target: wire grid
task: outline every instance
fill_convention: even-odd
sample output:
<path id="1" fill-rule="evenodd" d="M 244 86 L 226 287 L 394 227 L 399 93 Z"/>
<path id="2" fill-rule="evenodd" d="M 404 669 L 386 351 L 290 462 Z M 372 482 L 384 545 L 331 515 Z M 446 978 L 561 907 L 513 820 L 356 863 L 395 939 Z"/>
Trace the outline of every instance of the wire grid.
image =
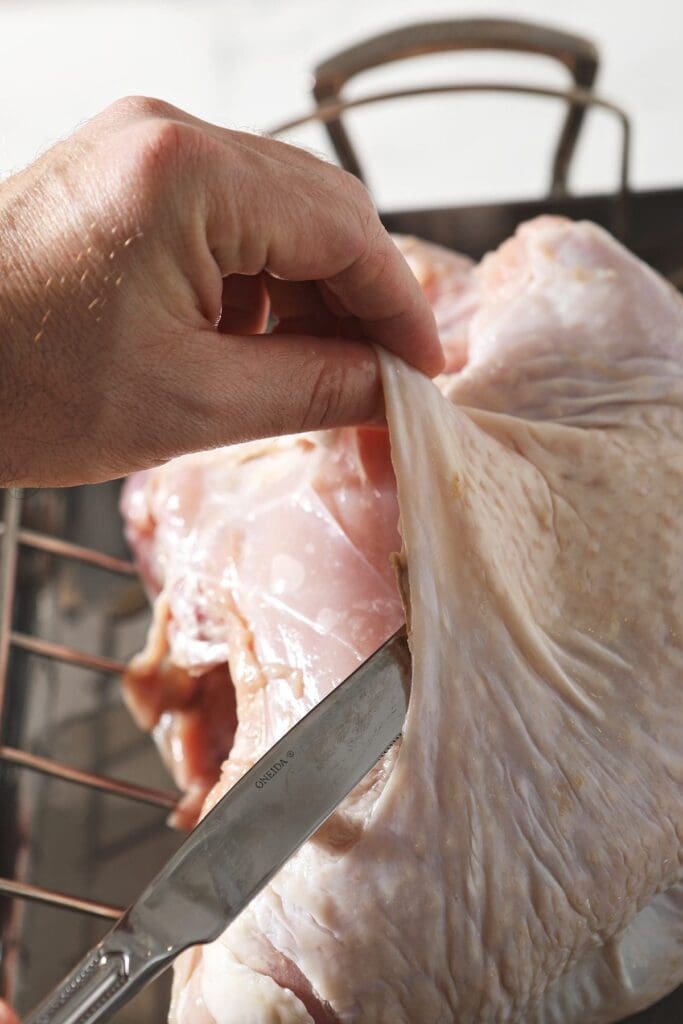
<path id="1" fill-rule="evenodd" d="M 84 652 L 75 648 L 12 629 L 20 547 L 25 547 L 79 562 L 121 576 L 136 576 L 136 570 L 132 562 L 43 533 L 21 527 L 23 493 L 15 489 L 5 493 L 4 522 L 0 522 L 0 723 L 0 761 L 67 782 L 126 799 L 171 811 L 178 801 L 177 793 L 144 786 L 81 770 L 58 760 L 37 755 L 2 742 L 10 656 L 13 647 L 56 661 L 118 676 L 126 669 L 125 663 L 103 656 Z M 123 908 L 87 899 L 80 896 L 22 882 L 0 876 L 0 895 L 42 903 L 55 907 L 84 913 L 98 918 L 114 920 L 121 915 Z"/>

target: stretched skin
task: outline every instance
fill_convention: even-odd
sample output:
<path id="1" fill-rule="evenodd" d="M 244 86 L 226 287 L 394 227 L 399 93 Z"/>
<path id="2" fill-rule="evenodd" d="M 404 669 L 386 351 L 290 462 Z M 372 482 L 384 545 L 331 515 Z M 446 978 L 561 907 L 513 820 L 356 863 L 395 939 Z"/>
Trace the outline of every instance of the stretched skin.
<path id="1" fill-rule="evenodd" d="M 177 970 L 172 1018 L 178 1024 L 298 1024 L 302 1022 L 608 1024 L 652 1002 L 683 980 L 683 714 L 681 698 L 683 671 L 683 303 L 667 284 L 594 226 L 544 218 L 525 226 L 476 270 L 477 304 L 465 317 L 460 345 L 466 363 L 437 387 L 389 355 L 381 357 L 403 539 L 401 583 L 408 596 L 414 684 L 402 742 L 216 943 L 187 955 Z M 259 661 L 256 629 L 229 649 L 230 658 Z M 235 779 L 231 759 L 210 801 Z M 235 678 L 240 731 L 240 680 Z"/>
<path id="2" fill-rule="evenodd" d="M 134 474 L 125 485 L 122 504 L 127 532 L 156 611 L 145 649 L 131 662 L 123 692 L 140 726 L 153 732 L 160 750 L 185 796 L 172 820 L 181 827 L 192 825 L 230 750 L 229 779 L 253 761 L 256 747 L 267 749 L 286 728 L 376 649 L 404 620 L 390 555 L 400 549 L 396 488 L 386 431 L 348 429 L 241 445 L 177 459 L 149 473 Z M 396 240 L 431 303 L 450 368 L 463 364 L 463 327 L 477 296 L 471 259 L 406 236 Z M 237 702 L 240 722 L 250 724 L 237 732 Z"/>

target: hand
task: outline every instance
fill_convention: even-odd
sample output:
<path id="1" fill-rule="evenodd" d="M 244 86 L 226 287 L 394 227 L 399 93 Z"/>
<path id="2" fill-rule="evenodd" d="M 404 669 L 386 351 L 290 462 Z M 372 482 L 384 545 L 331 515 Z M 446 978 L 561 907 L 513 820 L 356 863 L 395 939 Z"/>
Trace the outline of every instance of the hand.
<path id="1" fill-rule="evenodd" d="M 2 999 L 0 999 L 0 1024 L 19 1024 L 18 1019 L 7 1003 Z"/>
<path id="2" fill-rule="evenodd" d="M 405 263 L 382 226 L 366 190 L 356 179 L 300 150 L 272 140 L 211 126 L 159 101 L 135 98 L 119 101 L 0 187 L 0 484 L 61 485 L 103 480 L 189 452 L 256 437 L 368 421 L 381 414 L 381 392 L 376 358 L 368 341 L 386 346 L 430 375 L 441 370 L 442 357 L 431 310 Z M 263 335 L 269 312 L 279 321 L 274 334 Z"/>

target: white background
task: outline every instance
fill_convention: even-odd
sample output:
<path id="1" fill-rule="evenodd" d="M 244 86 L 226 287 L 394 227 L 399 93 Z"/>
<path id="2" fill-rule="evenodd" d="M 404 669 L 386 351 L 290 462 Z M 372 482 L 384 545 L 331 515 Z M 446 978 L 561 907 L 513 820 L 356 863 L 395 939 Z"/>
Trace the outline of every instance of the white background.
<path id="1" fill-rule="evenodd" d="M 70 2 L 0 2 L 0 175 L 7 175 L 118 96 L 140 93 L 159 96 L 217 123 L 261 130 L 309 107 L 310 70 L 317 61 L 345 45 L 380 30 L 420 19 L 494 15 L 533 19 L 588 35 L 598 44 L 603 58 L 598 90 L 627 109 L 634 122 L 633 180 L 639 187 L 683 183 L 683 3 L 679 0 L 571 0 L 525 0 L 505 3 L 402 0 L 137 0 L 74 0 Z M 354 127 L 380 203 L 387 206 L 540 194 L 546 184 L 549 153 L 561 111 L 552 101 L 486 97 L 416 100 L 355 115 Z M 467 54 L 424 59 L 366 75 L 353 86 L 355 91 L 411 81 L 508 78 L 558 85 L 566 83 L 565 70 L 540 58 Z M 593 115 L 583 137 L 572 181 L 577 190 L 610 188 L 615 179 L 617 134 L 605 114 Z M 323 138 L 317 129 L 297 138 L 322 152 Z"/>

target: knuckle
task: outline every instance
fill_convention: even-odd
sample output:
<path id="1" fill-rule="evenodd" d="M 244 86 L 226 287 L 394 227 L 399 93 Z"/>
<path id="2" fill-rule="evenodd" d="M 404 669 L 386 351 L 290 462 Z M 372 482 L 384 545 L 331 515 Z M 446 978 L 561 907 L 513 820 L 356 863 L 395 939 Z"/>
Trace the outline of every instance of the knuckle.
<path id="1" fill-rule="evenodd" d="M 121 121 L 153 118 L 170 118 L 174 112 L 172 107 L 164 101 L 156 98 L 139 95 L 131 95 L 117 99 L 109 106 L 104 113 L 109 116 Z"/>
<path id="2" fill-rule="evenodd" d="M 193 127 L 176 121 L 156 118 L 149 121 L 145 126 L 145 139 L 144 148 L 148 153 L 153 164 L 164 166 L 170 164 L 174 166 L 180 161 L 192 158 L 196 153 L 202 137 L 202 133 Z"/>
<path id="3" fill-rule="evenodd" d="M 343 171 L 346 193 L 356 215 L 364 225 L 378 220 L 376 207 L 368 188 L 359 178 L 347 171 Z"/>
<path id="4" fill-rule="evenodd" d="M 363 260 L 371 252 L 381 248 L 380 243 L 385 232 L 367 188 L 356 178 L 344 170 L 329 168 L 333 173 L 329 178 L 324 196 L 327 202 L 324 208 L 330 212 L 326 220 L 320 219 L 320 226 L 325 229 L 325 249 L 332 269 L 326 276 L 332 280 Z"/>
<path id="5" fill-rule="evenodd" d="M 148 119 L 142 126 L 136 126 L 129 138 L 130 155 L 135 165 L 135 177 L 144 185 L 151 185 L 155 188 L 162 187 L 170 180 L 175 181 L 185 168 L 194 167 L 203 144 L 202 132 L 192 126 L 177 121 L 160 118 Z"/>
<path id="6" fill-rule="evenodd" d="M 345 176 L 349 208 L 348 213 L 348 229 L 354 251 L 353 256 L 353 261 L 363 259 L 366 255 L 384 245 L 385 230 L 379 218 L 375 204 L 369 191 L 363 182 L 348 172 L 342 172 Z"/>
<path id="7" fill-rule="evenodd" d="M 347 379 L 345 370 L 333 362 L 324 359 L 311 383 L 300 427 L 301 431 L 315 430 L 336 424 L 339 420 L 346 404 L 345 400 Z"/>

